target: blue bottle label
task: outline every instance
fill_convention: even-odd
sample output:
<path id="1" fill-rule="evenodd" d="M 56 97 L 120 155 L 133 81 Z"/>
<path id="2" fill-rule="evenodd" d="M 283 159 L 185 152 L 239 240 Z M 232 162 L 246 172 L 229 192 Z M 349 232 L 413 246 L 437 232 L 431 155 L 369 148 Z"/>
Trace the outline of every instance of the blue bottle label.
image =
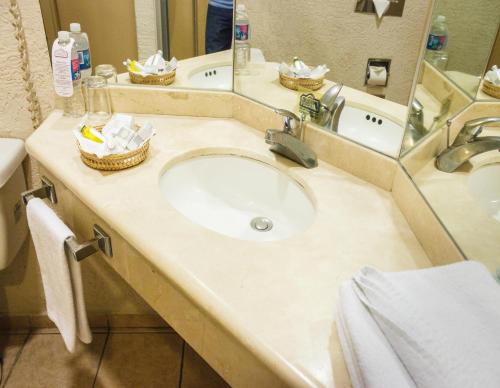
<path id="1" fill-rule="evenodd" d="M 430 34 L 428 40 L 427 45 L 427 49 L 432 50 L 443 50 L 446 44 L 447 39 L 446 35 L 436 35 Z"/>
<path id="2" fill-rule="evenodd" d="M 90 53 L 89 49 L 84 50 L 78 51 L 79 60 L 79 64 L 80 70 L 84 70 L 92 68 L 91 67 Z"/>
<path id="3" fill-rule="evenodd" d="M 243 24 L 239 25 L 236 25 L 235 28 L 235 39 L 238 41 L 247 41 L 249 38 L 249 24 Z"/>
<path id="4" fill-rule="evenodd" d="M 80 79 L 81 77 L 80 69 L 79 64 L 79 59 L 77 58 L 71 60 L 71 68 L 72 80 L 75 81 Z"/>

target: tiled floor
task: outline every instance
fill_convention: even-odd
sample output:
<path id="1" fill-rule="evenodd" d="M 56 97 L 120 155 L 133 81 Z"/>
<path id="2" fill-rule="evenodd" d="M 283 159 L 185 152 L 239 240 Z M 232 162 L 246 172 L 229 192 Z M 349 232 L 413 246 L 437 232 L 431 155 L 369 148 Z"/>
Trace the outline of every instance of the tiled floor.
<path id="1" fill-rule="evenodd" d="M 107 388 L 135 388 L 139 387 L 156 388 L 227 388 L 228 384 L 172 330 L 135 329 L 103 330 L 94 332 L 92 344 L 79 346 L 74 354 L 67 353 L 60 335 L 53 328 L 31 332 L 0 333 L 0 355 L 3 359 L 3 374 L 0 387 L 13 388 L 88 388 L 92 387 Z"/>

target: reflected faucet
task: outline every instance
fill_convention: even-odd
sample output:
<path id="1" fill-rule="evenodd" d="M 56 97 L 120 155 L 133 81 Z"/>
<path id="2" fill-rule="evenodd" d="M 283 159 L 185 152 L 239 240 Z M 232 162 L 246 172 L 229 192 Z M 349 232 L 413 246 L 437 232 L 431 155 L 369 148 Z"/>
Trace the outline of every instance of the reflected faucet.
<path id="1" fill-rule="evenodd" d="M 343 87 L 343 83 L 338 83 L 327 90 L 320 100 L 321 104 L 321 110 L 318 119 L 315 120 L 315 123 L 319 125 L 328 129 L 333 132 L 338 132 L 338 128 L 340 116 L 345 105 L 345 98 L 338 95 Z"/>
<path id="2" fill-rule="evenodd" d="M 436 159 L 436 165 L 439 170 L 446 172 L 453 172 L 472 157 L 485 152 L 493 150 L 500 150 L 500 136 L 479 136 L 482 132 L 485 124 L 500 123 L 500 117 L 485 117 L 466 122 L 464 126 L 459 133 L 453 144 L 443 151 Z"/>
<path id="3" fill-rule="evenodd" d="M 307 168 L 313 168 L 318 165 L 316 154 L 302 141 L 303 131 L 303 120 L 292 112 L 282 109 L 278 109 L 274 111 L 284 117 L 284 125 L 283 130 L 268 129 L 265 134 L 265 139 L 266 143 L 271 145 L 270 150 L 286 157 L 302 165 Z"/>

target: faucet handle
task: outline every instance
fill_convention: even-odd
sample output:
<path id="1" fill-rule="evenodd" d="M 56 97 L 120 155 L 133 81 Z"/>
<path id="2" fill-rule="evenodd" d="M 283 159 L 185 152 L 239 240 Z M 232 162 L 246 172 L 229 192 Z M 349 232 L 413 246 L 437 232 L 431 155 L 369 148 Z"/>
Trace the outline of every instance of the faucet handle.
<path id="1" fill-rule="evenodd" d="M 301 127 L 302 123 L 302 119 L 300 118 L 294 113 L 288 110 L 284 109 L 275 109 L 274 112 L 284 117 L 284 131 L 294 133 L 297 129 Z"/>
<path id="2" fill-rule="evenodd" d="M 487 124 L 500 122 L 500 117 L 484 117 L 482 118 L 474 119 L 466 122 L 456 138 L 453 144 L 455 146 L 464 144 L 468 142 L 472 141 L 478 137 L 482 132 L 484 128 L 483 125 Z"/>

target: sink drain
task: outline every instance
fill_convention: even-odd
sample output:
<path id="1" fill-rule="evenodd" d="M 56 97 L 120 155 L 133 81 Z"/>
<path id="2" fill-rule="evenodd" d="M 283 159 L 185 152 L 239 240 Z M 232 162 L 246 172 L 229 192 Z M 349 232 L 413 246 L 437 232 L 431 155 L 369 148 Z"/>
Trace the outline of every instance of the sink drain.
<path id="1" fill-rule="evenodd" d="M 261 232 L 265 232 L 270 231 L 273 227 L 273 222 L 269 219 L 265 217 L 257 217 L 253 219 L 252 219 L 250 223 L 251 227 L 255 230 Z"/>

